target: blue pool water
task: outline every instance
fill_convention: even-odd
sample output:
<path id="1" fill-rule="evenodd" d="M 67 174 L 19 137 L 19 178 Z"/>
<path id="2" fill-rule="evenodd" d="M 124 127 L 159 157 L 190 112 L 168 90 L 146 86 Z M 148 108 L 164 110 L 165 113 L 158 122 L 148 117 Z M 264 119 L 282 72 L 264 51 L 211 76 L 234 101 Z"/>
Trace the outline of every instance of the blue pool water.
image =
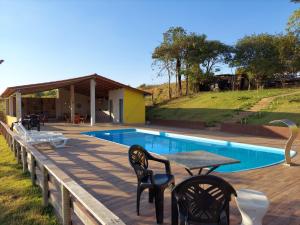
<path id="1" fill-rule="evenodd" d="M 110 141 L 128 146 L 135 144 L 141 145 L 142 146 L 149 151 L 159 154 L 173 154 L 179 152 L 200 151 L 205 151 L 236 159 L 240 161 L 240 163 L 221 166 L 215 171 L 222 172 L 236 172 L 259 168 L 276 164 L 282 162 L 284 159 L 284 154 L 283 149 L 252 145 L 226 141 L 195 137 L 164 132 L 160 132 L 138 129 L 120 129 L 118 130 L 110 130 L 86 132 L 82 133 L 83 134 Z M 294 151 L 291 155 L 295 155 Z"/>

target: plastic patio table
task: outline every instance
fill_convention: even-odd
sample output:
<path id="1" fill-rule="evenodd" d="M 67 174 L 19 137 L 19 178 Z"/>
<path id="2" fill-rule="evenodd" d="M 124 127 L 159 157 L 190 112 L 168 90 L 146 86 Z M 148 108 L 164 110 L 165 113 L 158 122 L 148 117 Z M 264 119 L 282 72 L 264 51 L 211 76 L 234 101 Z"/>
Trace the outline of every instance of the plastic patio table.
<path id="1" fill-rule="evenodd" d="M 193 151 L 191 152 L 182 152 L 174 154 L 164 154 L 163 156 L 167 158 L 169 160 L 178 164 L 182 165 L 191 176 L 193 176 L 194 175 L 192 171 L 198 169 L 198 174 L 200 175 L 201 174 L 203 169 L 205 168 L 209 168 L 206 173 L 203 173 L 206 175 L 210 173 L 222 165 L 226 165 L 230 164 L 239 163 L 240 161 L 232 158 L 226 157 L 216 154 L 205 151 Z"/>

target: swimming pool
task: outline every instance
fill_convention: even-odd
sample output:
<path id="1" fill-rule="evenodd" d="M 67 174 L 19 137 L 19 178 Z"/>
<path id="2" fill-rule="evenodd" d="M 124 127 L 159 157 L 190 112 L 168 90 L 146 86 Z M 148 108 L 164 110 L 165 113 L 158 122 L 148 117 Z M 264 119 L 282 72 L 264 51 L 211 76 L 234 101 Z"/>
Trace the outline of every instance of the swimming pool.
<path id="1" fill-rule="evenodd" d="M 253 145 L 239 143 L 226 141 L 181 135 L 172 133 L 138 129 L 119 129 L 117 130 L 107 130 L 87 132 L 81 133 L 83 134 L 106 140 L 128 146 L 135 144 L 141 145 L 142 146 L 149 151 L 159 154 L 173 154 L 179 152 L 199 151 L 200 150 L 209 152 L 236 159 L 241 163 L 221 166 L 215 171 L 220 172 L 235 172 L 242 171 L 264 167 L 280 163 L 284 161 L 284 153 L 283 149 Z M 296 152 L 292 151 L 291 155 L 294 156 Z"/>

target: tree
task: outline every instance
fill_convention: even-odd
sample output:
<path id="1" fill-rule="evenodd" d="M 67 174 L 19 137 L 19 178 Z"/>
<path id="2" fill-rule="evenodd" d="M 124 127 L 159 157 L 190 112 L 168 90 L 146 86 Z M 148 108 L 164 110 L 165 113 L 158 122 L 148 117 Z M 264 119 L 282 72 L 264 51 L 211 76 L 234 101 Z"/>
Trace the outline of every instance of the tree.
<path id="1" fill-rule="evenodd" d="M 197 60 L 199 53 L 200 48 L 203 46 L 206 38 L 206 35 L 198 35 L 194 33 L 189 34 L 185 36 L 185 37 L 182 42 L 183 48 L 184 50 L 183 55 L 184 63 L 184 67 L 182 70 L 182 74 L 184 74 L 186 82 L 186 95 L 190 94 L 189 93 L 189 85 L 190 81 L 189 78 L 192 78 L 192 82 L 198 81 L 197 76 L 203 73 L 202 72 L 199 66 L 199 61 Z M 194 76 L 197 79 L 193 79 Z"/>
<path id="2" fill-rule="evenodd" d="M 182 95 L 182 85 L 181 80 L 184 52 L 184 40 L 186 36 L 186 31 L 181 27 L 171 27 L 163 34 L 164 38 L 163 43 L 170 47 L 169 52 L 172 58 L 175 59 L 176 63 L 176 78 L 178 81 L 178 91 L 179 95 Z"/>
<path id="3" fill-rule="evenodd" d="M 299 39 L 300 37 L 300 9 L 296 10 L 295 10 L 293 14 L 290 17 L 287 24 L 287 29 L 286 27 L 287 32 L 292 34 L 298 37 Z"/>
<path id="4" fill-rule="evenodd" d="M 288 33 L 292 33 L 293 34 L 299 38 L 300 38 L 300 9 L 296 9 L 290 17 L 287 24 L 287 28 L 286 29 Z M 291 2 L 298 3 L 300 3 L 300 0 L 291 0 Z"/>
<path id="5" fill-rule="evenodd" d="M 214 73 L 218 71 L 217 65 L 221 63 L 226 63 L 231 57 L 231 48 L 228 46 L 218 41 L 213 41 L 207 40 L 204 34 L 200 35 L 193 33 L 186 37 L 185 42 L 185 52 L 184 56 L 185 66 L 184 73 L 187 79 L 193 76 L 198 76 L 198 78 L 192 80 L 194 81 L 198 81 L 200 85 L 205 85 L 205 83 L 211 83 L 214 79 L 213 80 Z M 195 71 L 199 71 L 198 75 Z"/>
<path id="6" fill-rule="evenodd" d="M 279 57 L 279 60 L 277 68 L 278 70 L 276 75 L 279 80 L 281 80 L 283 87 L 287 76 L 288 77 L 291 76 L 296 76 L 297 72 L 299 72 L 300 70 L 300 40 L 295 36 L 291 34 L 286 34 L 288 35 L 280 35 L 276 36 L 276 45 Z"/>
<path id="7" fill-rule="evenodd" d="M 152 58 L 156 61 L 154 61 L 153 65 L 158 66 L 159 71 L 158 72 L 158 76 L 164 76 L 165 72 L 167 74 L 168 78 L 168 87 L 169 99 L 173 98 L 172 97 L 171 82 L 171 78 L 174 73 L 173 72 L 175 67 L 174 64 L 174 60 L 172 57 L 171 52 L 171 48 L 168 44 L 164 43 L 163 42 L 160 46 L 156 47 L 152 55 Z"/>
<path id="8" fill-rule="evenodd" d="M 208 40 L 204 43 L 202 53 L 202 61 L 201 66 L 203 70 L 206 75 L 214 75 L 214 73 L 219 71 L 219 68 L 215 67 L 219 64 L 228 62 L 231 58 L 231 55 L 232 49 L 228 46 L 218 41 L 213 40 L 213 41 Z"/>
<path id="9" fill-rule="evenodd" d="M 235 48 L 235 54 L 231 64 L 231 66 L 242 67 L 247 73 L 251 74 L 256 83 L 257 88 L 264 86 L 263 82 L 274 75 L 278 70 L 279 55 L 277 50 L 274 36 L 267 34 L 261 34 L 257 35 L 246 36 L 237 42 Z"/>

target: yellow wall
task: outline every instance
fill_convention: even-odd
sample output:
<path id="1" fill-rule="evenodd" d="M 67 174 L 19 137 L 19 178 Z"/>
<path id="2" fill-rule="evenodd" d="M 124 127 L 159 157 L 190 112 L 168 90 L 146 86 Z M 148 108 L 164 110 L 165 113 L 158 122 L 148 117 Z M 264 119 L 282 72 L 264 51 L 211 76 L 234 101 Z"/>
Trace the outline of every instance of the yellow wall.
<path id="1" fill-rule="evenodd" d="M 6 123 L 7 123 L 10 128 L 12 124 L 12 123 L 17 122 L 17 117 L 7 115 L 6 118 Z"/>
<path id="2" fill-rule="evenodd" d="M 145 102 L 143 93 L 141 93 L 125 88 L 124 91 L 124 117 L 124 123 L 145 123 Z"/>

